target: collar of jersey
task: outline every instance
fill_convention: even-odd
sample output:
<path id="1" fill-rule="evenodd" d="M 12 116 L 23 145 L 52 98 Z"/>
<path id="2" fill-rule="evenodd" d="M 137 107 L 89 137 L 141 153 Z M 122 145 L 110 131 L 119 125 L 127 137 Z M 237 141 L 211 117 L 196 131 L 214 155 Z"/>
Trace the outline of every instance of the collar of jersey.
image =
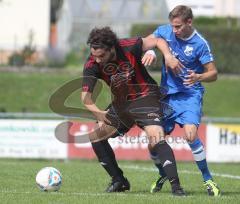
<path id="1" fill-rule="evenodd" d="M 194 30 L 190 36 L 186 38 L 180 38 L 181 40 L 186 41 L 190 40 L 196 33 L 196 29 L 194 29 Z"/>

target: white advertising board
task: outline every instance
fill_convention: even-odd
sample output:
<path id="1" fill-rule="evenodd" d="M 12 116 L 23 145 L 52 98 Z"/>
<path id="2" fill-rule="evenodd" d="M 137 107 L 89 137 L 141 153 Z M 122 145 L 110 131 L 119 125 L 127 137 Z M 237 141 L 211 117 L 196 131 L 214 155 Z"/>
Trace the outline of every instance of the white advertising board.
<path id="1" fill-rule="evenodd" d="M 209 124 L 211 125 L 207 125 L 207 136 L 206 140 L 207 148 L 206 147 L 207 153 L 207 157 L 208 161 L 213 162 L 240 162 L 240 125 L 228 124 Z"/>
<path id="2" fill-rule="evenodd" d="M 23 158 L 48 158 L 63 159 L 67 158 L 67 145 L 61 142 L 56 139 L 54 134 L 55 128 L 58 124 L 63 121 L 57 120 L 6 120 L 1 119 L 0 122 L 0 157 Z"/>

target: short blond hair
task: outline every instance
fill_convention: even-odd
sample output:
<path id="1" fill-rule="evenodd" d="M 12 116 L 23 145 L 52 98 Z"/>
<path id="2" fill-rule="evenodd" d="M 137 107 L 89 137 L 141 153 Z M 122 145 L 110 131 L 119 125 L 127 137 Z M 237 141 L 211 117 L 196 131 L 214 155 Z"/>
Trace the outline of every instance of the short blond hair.
<path id="1" fill-rule="evenodd" d="M 192 10 L 190 7 L 183 5 L 179 5 L 177 6 L 170 12 L 168 17 L 171 22 L 174 18 L 179 17 L 184 21 L 187 21 L 189 19 L 193 19 L 193 15 Z"/>

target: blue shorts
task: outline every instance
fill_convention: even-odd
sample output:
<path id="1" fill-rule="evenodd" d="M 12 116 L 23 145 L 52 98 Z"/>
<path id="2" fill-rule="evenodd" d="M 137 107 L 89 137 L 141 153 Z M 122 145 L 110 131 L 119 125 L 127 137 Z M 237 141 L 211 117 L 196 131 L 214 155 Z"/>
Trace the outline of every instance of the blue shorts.
<path id="1" fill-rule="evenodd" d="M 183 125 L 188 124 L 193 124 L 197 126 L 198 127 L 201 121 L 202 111 L 202 105 L 203 91 L 193 91 L 191 92 L 181 92 L 173 94 L 167 95 L 165 99 L 164 98 L 164 102 L 171 106 L 174 112 L 171 117 L 167 118 L 164 122 L 163 124 L 164 130 L 166 134 L 170 134 L 173 130 L 175 126 L 176 123 L 180 125 L 180 127 L 183 127 Z"/>

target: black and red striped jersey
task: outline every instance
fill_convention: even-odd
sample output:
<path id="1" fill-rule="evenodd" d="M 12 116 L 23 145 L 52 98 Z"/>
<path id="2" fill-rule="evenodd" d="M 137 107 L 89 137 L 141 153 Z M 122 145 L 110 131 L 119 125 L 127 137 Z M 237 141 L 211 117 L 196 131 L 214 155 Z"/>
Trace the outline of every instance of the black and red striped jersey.
<path id="1" fill-rule="evenodd" d="M 141 38 L 130 38 L 126 39 L 120 39 L 117 46 L 115 47 L 116 49 L 117 60 L 113 62 L 110 62 L 104 65 L 101 65 L 96 62 L 92 55 L 89 56 L 87 61 L 84 66 L 83 75 L 83 81 L 82 90 L 86 92 L 93 92 L 96 83 L 98 79 L 102 79 L 109 85 L 114 96 L 116 100 L 124 98 L 128 100 L 135 99 L 139 97 L 147 96 L 151 93 L 155 93 L 158 92 L 158 88 L 157 84 L 154 80 L 149 74 L 144 66 L 141 61 L 142 55 L 142 43 L 143 43 Z"/>

